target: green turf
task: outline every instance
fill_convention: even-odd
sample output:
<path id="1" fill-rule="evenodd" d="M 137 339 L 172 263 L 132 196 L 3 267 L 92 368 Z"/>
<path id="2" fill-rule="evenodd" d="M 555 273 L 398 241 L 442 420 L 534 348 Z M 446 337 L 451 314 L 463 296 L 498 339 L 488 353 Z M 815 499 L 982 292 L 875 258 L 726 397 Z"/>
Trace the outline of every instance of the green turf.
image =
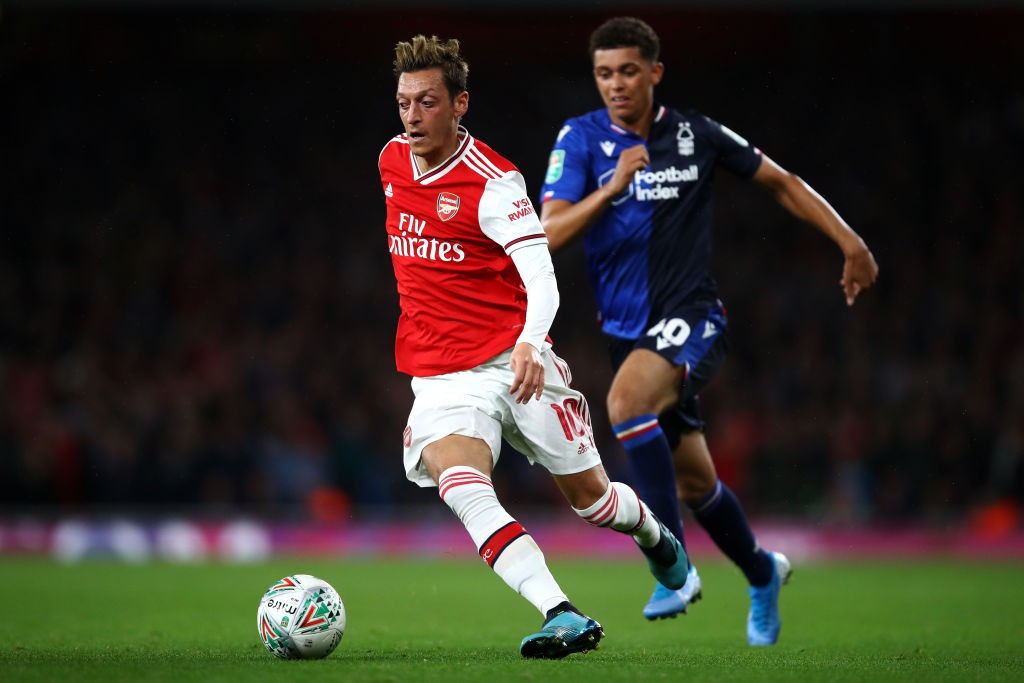
<path id="1" fill-rule="evenodd" d="M 104 561 L 62 566 L 42 559 L 0 559 L 0 582 L 6 587 L 0 628 L 0 677 L 4 681 L 217 681 L 250 683 L 312 680 L 432 683 L 521 681 L 585 683 L 611 681 L 1024 681 L 1024 571 L 1019 564 L 940 561 L 799 565 L 783 596 L 783 637 L 775 648 L 747 648 L 744 627 L 747 600 L 740 574 L 726 564 L 702 564 L 706 598 L 681 619 L 649 623 L 639 613 L 651 583 L 641 561 L 552 561 L 552 568 L 577 605 L 605 624 L 607 637 L 598 651 L 557 661 L 523 661 L 518 654 L 519 639 L 539 625 L 539 615 L 478 561 L 374 560 L 339 561 L 284 559 L 262 564 L 127 565 Z M 278 661 L 265 651 L 256 633 L 255 612 L 262 590 L 282 575 L 301 572 L 316 574 L 336 585 L 348 609 L 348 630 L 338 650 L 324 661 Z"/>

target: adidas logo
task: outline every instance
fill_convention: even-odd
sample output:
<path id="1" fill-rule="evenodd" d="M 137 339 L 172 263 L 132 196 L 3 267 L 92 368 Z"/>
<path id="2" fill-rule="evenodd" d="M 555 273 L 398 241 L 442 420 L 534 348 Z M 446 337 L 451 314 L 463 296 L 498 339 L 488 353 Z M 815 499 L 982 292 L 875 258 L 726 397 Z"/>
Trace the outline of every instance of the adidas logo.
<path id="1" fill-rule="evenodd" d="M 393 197 L 393 191 L 391 183 L 389 182 L 384 192 L 385 196 L 389 197 Z"/>

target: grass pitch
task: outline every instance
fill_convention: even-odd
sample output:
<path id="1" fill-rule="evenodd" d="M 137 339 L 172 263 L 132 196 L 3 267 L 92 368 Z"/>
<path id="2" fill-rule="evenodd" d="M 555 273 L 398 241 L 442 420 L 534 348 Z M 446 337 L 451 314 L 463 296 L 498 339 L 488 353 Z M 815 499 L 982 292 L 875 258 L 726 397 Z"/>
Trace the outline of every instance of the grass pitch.
<path id="1" fill-rule="evenodd" d="M 6 587 L 0 629 L 0 670 L 4 681 L 216 681 L 253 683 L 298 680 L 437 683 L 516 681 L 550 683 L 625 681 L 1024 681 L 1024 571 L 1019 563 L 975 563 L 944 561 L 797 564 L 791 584 L 783 589 L 781 642 L 773 648 L 748 648 L 745 643 L 746 595 L 741 575 L 728 564 L 704 562 L 701 566 L 705 597 L 686 617 L 651 623 L 639 615 L 652 583 L 639 556 L 636 562 L 553 560 L 550 566 L 576 604 L 603 623 L 607 635 L 598 651 L 557 661 L 526 661 L 518 655 L 519 640 L 540 625 L 540 616 L 479 561 L 389 559 L 339 561 L 293 558 L 258 564 L 137 565 L 97 561 L 68 566 L 41 559 L 0 559 L 0 582 Z M 314 661 L 280 661 L 268 654 L 256 634 L 255 615 L 261 592 L 281 575 L 310 572 L 331 582 L 341 594 L 348 612 L 348 627 L 341 645 L 328 659 Z"/>

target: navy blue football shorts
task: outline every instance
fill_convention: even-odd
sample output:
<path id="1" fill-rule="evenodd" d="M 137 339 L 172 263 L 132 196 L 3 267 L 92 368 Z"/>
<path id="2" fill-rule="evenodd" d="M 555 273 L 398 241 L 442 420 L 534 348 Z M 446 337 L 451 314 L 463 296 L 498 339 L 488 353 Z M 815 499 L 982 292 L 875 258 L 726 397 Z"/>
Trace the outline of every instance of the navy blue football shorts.
<path id="1" fill-rule="evenodd" d="M 675 448 L 682 434 L 705 429 L 699 405 L 698 393 L 711 379 L 724 362 L 728 352 L 727 319 L 724 307 L 719 300 L 687 307 L 651 322 L 645 335 L 635 341 L 609 336 L 609 350 L 613 368 L 617 371 L 633 350 L 643 348 L 659 354 L 674 366 L 683 368 L 683 379 L 677 404 L 659 416 L 659 421 L 671 447 Z"/>

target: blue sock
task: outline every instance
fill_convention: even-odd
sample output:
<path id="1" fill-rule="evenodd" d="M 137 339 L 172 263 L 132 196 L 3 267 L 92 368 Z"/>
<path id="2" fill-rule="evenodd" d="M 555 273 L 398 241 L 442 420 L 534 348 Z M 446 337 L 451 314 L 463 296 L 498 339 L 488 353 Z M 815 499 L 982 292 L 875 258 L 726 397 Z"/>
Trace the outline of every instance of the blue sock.
<path id="1" fill-rule="evenodd" d="M 685 543 L 671 449 L 661 429 L 657 416 L 650 414 L 628 420 L 613 426 L 615 434 L 629 455 L 628 459 L 638 493 L 642 499 L 663 524 L 679 539 L 685 550 Z"/>
<path id="2" fill-rule="evenodd" d="M 705 529 L 721 551 L 741 569 L 751 586 L 765 586 L 771 581 L 773 569 L 771 556 L 759 547 L 740 503 L 732 491 L 719 480 L 711 494 L 699 504 L 690 506 L 699 522 Z"/>

